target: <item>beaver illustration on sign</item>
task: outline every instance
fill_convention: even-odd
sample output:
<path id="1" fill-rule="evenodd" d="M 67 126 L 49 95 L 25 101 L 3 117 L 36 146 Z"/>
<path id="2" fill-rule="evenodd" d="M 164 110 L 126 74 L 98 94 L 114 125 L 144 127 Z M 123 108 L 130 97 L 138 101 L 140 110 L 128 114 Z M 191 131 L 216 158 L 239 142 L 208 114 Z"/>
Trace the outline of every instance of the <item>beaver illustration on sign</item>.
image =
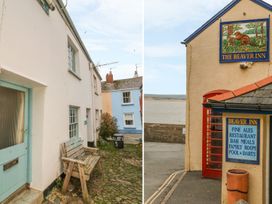
<path id="1" fill-rule="evenodd" d="M 251 40 L 250 42 L 250 37 L 248 35 L 240 33 L 241 32 L 235 32 L 235 39 L 241 42 L 241 45 L 252 45 Z"/>

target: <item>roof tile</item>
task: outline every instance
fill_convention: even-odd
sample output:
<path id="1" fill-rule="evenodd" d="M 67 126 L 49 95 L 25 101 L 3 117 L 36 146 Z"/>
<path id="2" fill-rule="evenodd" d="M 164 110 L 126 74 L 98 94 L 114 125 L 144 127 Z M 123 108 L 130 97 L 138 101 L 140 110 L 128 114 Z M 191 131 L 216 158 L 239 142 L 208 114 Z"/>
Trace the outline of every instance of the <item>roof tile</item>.
<path id="1" fill-rule="evenodd" d="M 231 91 L 218 95 L 215 96 L 208 99 L 211 100 L 220 101 L 229 99 L 235 97 L 235 96 L 232 91 Z"/>
<path id="2" fill-rule="evenodd" d="M 268 84 L 272 83 L 272 76 L 270 76 L 268 77 L 257 82 L 256 81 L 257 86 L 262 87 Z"/>
<path id="3" fill-rule="evenodd" d="M 235 90 L 233 92 L 235 96 L 239 96 L 246 93 L 250 92 L 257 89 L 259 87 L 254 83 L 249 85 L 248 85 Z"/>

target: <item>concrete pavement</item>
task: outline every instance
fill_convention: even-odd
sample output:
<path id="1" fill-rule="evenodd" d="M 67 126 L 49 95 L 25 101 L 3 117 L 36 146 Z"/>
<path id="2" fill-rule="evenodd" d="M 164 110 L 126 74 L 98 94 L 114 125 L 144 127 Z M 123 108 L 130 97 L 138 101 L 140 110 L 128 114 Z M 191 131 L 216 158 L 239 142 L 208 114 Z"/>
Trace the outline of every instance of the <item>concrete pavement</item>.
<path id="1" fill-rule="evenodd" d="M 178 170 L 184 169 L 184 144 L 175 144 L 163 143 L 145 142 L 144 145 L 144 197 L 145 201 L 155 192 L 172 173 Z"/>
<path id="2" fill-rule="evenodd" d="M 210 179 L 202 178 L 201 172 L 197 171 L 199 172 L 187 172 L 186 174 L 176 188 L 174 192 L 170 198 L 167 202 L 167 204 L 194 204 L 198 203 L 205 204 L 219 204 L 221 201 L 221 181 L 219 180 Z"/>

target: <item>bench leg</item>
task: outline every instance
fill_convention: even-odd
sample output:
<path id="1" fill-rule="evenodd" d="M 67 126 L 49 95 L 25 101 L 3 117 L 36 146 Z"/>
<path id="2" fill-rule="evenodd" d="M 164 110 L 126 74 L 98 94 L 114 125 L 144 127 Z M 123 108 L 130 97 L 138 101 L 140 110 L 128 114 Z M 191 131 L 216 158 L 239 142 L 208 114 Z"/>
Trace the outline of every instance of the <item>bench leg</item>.
<path id="1" fill-rule="evenodd" d="M 65 178 L 62 189 L 63 194 L 64 193 L 66 193 L 68 186 L 72 173 L 74 165 L 74 162 L 69 162 L 69 164 Z"/>
<path id="2" fill-rule="evenodd" d="M 89 200 L 89 196 L 86 183 L 84 170 L 82 166 L 79 164 L 78 165 L 79 172 L 81 185 L 83 197 L 83 200 L 86 202 L 90 201 Z"/>
<path id="3" fill-rule="evenodd" d="M 102 175 L 102 179 L 104 180 L 104 176 L 102 167 L 101 160 L 98 162 L 99 168 L 99 169 Z"/>

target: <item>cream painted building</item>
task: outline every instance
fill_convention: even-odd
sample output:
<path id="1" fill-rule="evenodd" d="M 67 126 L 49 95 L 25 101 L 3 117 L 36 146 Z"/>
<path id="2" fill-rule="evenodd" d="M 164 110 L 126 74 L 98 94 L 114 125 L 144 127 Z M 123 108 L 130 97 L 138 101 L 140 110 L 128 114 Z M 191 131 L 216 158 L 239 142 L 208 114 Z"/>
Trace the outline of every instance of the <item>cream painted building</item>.
<path id="1" fill-rule="evenodd" d="M 254 111 L 249 108 L 245 112 L 241 107 L 247 107 L 247 99 L 243 99 L 243 103 L 235 101 L 239 97 L 248 94 L 253 94 L 258 89 L 268 86 L 271 82 L 269 78 L 272 72 L 271 61 L 271 39 L 270 35 L 272 6 L 261 0 L 234 0 L 225 7 L 191 35 L 182 43 L 186 45 L 187 65 L 187 83 L 186 126 L 186 144 L 185 165 L 187 171 L 191 171 L 202 170 L 203 176 L 222 179 L 222 203 L 227 203 L 226 174 L 227 170 L 234 168 L 246 169 L 249 173 L 249 187 L 248 198 L 250 204 L 268 203 L 272 203 L 271 192 L 271 169 L 271 163 L 270 159 L 271 151 L 269 140 L 271 133 L 270 119 L 271 111 L 265 111 L 260 107 Z M 246 159 L 227 159 L 230 157 L 227 142 L 229 125 L 225 122 L 232 118 L 244 118 L 249 119 L 256 118 L 260 123 L 258 129 L 259 141 L 257 151 L 259 154 L 258 162 L 254 163 Z M 234 105 L 240 104 L 240 109 L 233 109 L 227 105 L 228 100 L 233 100 Z M 267 99 L 260 99 L 255 95 L 255 102 L 261 103 Z M 216 106 L 203 106 L 202 104 L 208 104 L 216 101 Z M 213 134 L 217 133 L 217 142 L 214 142 Z M 237 49 L 236 51 L 226 50 L 229 48 Z M 249 51 L 253 46 L 256 51 Z M 272 104 L 264 104 L 269 107 Z M 218 147 L 218 151 L 213 150 Z M 220 109 L 217 105 L 220 104 Z"/>
<path id="2" fill-rule="evenodd" d="M 145 123 L 167 124 L 184 125 L 185 125 L 186 105 L 186 96 L 184 95 L 167 95 L 145 94 L 144 97 L 144 104 L 145 110 L 144 115 Z"/>
<path id="3" fill-rule="evenodd" d="M 12 0 L 0 0 L 0 113 L 0 203 L 24 184 L 30 184 L 31 188 L 43 191 L 62 173 L 60 157 L 60 144 L 74 137 L 82 137 L 86 146 L 88 141 L 95 144 L 97 139 L 97 131 L 101 109 L 101 78 L 92 61 L 61 0 L 26 0 L 22 1 Z"/>

